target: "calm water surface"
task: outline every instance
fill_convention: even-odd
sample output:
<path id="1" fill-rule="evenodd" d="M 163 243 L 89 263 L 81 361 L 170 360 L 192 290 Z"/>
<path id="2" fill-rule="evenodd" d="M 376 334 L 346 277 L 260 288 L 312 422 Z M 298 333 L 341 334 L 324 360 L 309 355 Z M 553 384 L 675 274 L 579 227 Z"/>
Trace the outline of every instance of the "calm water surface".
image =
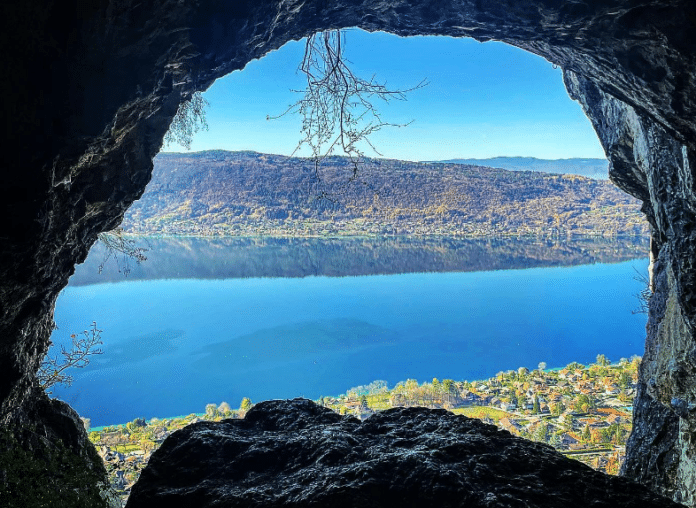
<path id="1" fill-rule="evenodd" d="M 58 299 L 55 318 L 59 328 L 52 338 L 57 344 L 96 321 L 102 332 L 104 354 L 95 358 L 87 368 L 75 371 L 74 386 L 54 392 L 97 425 L 120 423 L 141 416 L 147 418 L 202 412 L 207 403 L 226 401 L 236 407 L 243 396 L 256 400 L 341 394 L 351 387 L 382 378 L 392 385 L 409 377 L 424 381 L 434 378 L 478 379 L 521 366 L 534 368 L 543 360 L 550 368 L 574 361 L 591 362 L 599 352 L 614 360 L 643 352 L 646 316 L 632 314 L 641 284 L 634 279 L 637 270 L 645 274 L 647 258 L 608 264 L 469 272 L 413 273 L 335 277 L 320 276 L 134 280 L 67 287 Z"/>

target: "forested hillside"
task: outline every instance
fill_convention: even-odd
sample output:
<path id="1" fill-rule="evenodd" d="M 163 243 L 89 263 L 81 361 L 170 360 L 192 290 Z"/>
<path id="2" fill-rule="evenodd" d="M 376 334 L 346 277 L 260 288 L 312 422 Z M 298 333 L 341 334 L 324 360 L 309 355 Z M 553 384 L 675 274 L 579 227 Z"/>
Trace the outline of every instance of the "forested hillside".
<path id="1" fill-rule="evenodd" d="M 647 233 L 647 224 L 639 210 L 639 202 L 619 190 L 612 183 L 571 175 L 557 175 L 455 164 L 418 163 L 393 160 L 371 160 L 360 166 L 357 175 L 347 158 L 329 157 L 317 171 L 311 160 L 250 152 L 207 151 L 187 154 L 161 154 L 156 157 L 153 177 L 145 194 L 129 211 L 123 225 L 126 231 L 137 233 L 301 236 L 375 234 L 406 234 L 425 235 L 456 234 L 474 236 L 505 235 L 642 235 Z"/>

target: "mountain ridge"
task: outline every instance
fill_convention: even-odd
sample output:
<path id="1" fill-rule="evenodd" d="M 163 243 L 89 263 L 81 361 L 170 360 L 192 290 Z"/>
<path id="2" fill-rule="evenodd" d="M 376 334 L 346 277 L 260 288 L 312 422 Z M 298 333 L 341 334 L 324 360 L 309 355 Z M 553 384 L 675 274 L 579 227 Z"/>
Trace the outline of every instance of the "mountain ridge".
<path id="1" fill-rule="evenodd" d="M 480 159 L 472 158 L 459 158 L 428 162 L 473 165 L 478 165 L 515 171 L 535 171 L 549 173 L 572 174 L 604 180 L 608 179 L 608 169 L 609 163 L 608 159 L 594 158 L 539 159 L 535 157 L 513 156 L 500 156 L 491 158 Z"/>
<path id="2" fill-rule="evenodd" d="M 639 210 L 641 203 L 618 189 L 610 182 L 573 175 L 550 174 L 530 171 L 513 171 L 465 164 L 412 162 L 389 159 L 367 159 L 356 169 L 348 158 L 335 156 L 328 157 L 317 167 L 311 159 L 244 151 L 209 150 L 204 152 L 159 154 L 155 159 L 152 179 L 141 199 L 132 206 L 125 217 L 123 227 L 130 233 L 243 236 L 409 235 L 459 235 L 476 237 L 510 235 L 646 235 L 648 225 Z"/>

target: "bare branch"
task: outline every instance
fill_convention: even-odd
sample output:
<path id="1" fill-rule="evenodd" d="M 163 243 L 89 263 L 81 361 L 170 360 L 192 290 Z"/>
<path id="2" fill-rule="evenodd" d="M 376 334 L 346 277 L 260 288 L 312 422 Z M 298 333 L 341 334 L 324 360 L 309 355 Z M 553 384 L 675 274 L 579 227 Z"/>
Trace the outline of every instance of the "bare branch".
<path id="1" fill-rule="evenodd" d="M 304 56 L 298 70 L 306 76 L 306 89 L 297 92 L 302 94 L 302 98 L 290 106 L 280 115 L 267 119 L 276 119 L 291 113 L 302 115 L 302 137 L 293 154 L 305 146 L 309 148 L 315 163 L 315 172 L 318 178 L 318 167 L 324 159 L 338 151 L 349 157 L 354 167 L 350 182 L 357 176 L 358 166 L 365 157 L 361 144 L 381 156 L 369 137 L 386 126 L 401 127 L 409 124 L 397 124 L 384 121 L 375 105 L 377 101 L 406 100 L 408 93 L 426 86 L 426 79 L 412 88 L 392 90 L 386 87 L 386 83 L 379 83 L 373 76 L 368 80 L 356 76 L 349 66 L 350 62 L 345 58 L 345 32 L 337 29 L 316 33 L 307 38 Z"/>
<path id="2" fill-rule="evenodd" d="M 54 355 L 47 354 L 37 373 L 39 384 L 47 393 L 51 393 L 51 387 L 58 385 L 71 386 L 73 379 L 71 375 L 64 373 L 69 368 L 83 368 L 89 364 L 90 356 L 103 354 L 99 347 L 102 343 L 101 338 L 101 330 L 97 328 L 96 322 L 93 322 L 89 330 L 85 330 L 80 334 L 71 334 L 72 346 L 68 351 L 61 344 L 60 352 Z"/>
<path id="3" fill-rule="evenodd" d="M 131 271 L 130 261 L 133 260 L 138 264 L 148 259 L 145 254 L 150 248 L 138 246 L 134 238 L 126 236 L 124 232 L 121 228 L 117 228 L 111 231 L 98 234 L 98 239 L 107 250 L 99 266 L 99 273 L 101 273 L 105 265 L 109 259 L 113 258 L 117 265 L 119 272 L 123 272 L 126 277 Z"/>

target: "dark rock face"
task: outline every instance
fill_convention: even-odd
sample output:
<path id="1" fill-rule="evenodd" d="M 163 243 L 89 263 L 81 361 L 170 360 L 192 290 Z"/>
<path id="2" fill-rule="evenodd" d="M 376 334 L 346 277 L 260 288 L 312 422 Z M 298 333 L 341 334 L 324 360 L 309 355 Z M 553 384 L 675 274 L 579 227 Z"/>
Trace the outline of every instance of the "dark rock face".
<path id="1" fill-rule="evenodd" d="M 691 436 L 696 428 L 696 343 L 693 338 L 696 321 L 696 198 L 693 172 L 696 143 L 696 3 L 691 0 L 581 0 L 570 2 L 551 0 L 264 0 L 62 1 L 9 0 L 4 2 L 0 24 L 4 60 L 3 105 L 4 172 L 0 192 L 0 422 L 11 427 L 27 420 L 35 372 L 48 346 L 54 302 L 77 262 L 82 261 L 99 232 L 116 227 L 128 206 L 141 195 L 152 171 L 152 160 L 178 104 L 195 90 L 205 89 L 215 80 L 288 41 L 320 29 L 354 26 L 406 35 L 430 34 L 504 41 L 540 55 L 564 68 L 568 91 L 585 106 L 611 161 L 611 179 L 645 203 L 643 208 L 651 224 L 655 283 L 634 433 L 624 473 L 689 504 L 696 504 L 696 444 Z"/>
<path id="2" fill-rule="evenodd" d="M 671 497 L 692 506 L 696 505 L 696 460 L 693 436 L 696 428 L 696 346 L 694 335 L 696 272 L 694 268 L 696 211 L 692 169 L 694 149 L 689 145 L 679 143 L 659 125 L 651 121 L 636 109 L 599 90 L 597 86 L 570 72 L 565 72 L 565 81 L 570 94 L 582 103 L 595 128 L 612 163 L 610 175 L 618 185 L 644 201 L 643 210 L 651 224 L 651 283 L 653 291 L 650 306 L 646 343 L 634 411 L 634 430 L 627 445 L 627 458 L 622 473 Z"/>
<path id="3" fill-rule="evenodd" d="M 103 462 L 87 438 L 87 434 L 76 412 L 62 401 L 50 399 L 41 391 L 25 398 L 23 407 L 17 409 L 17 418 L 11 426 L 0 427 L 0 506 L 28 508 L 59 507 L 104 507 L 106 502 L 107 474 Z"/>
<path id="4" fill-rule="evenodd" d="M 421 408 L 398 408 L 379 413 L 362 422 L 352 417 L 343 417 L 310 401 L 296 398 L 292 401 L 272 401 L 260 403 L 247 414 L 246 419 L 194 424 L 170 436 L 152 458 L 132 492 L 126 508 L 229 507 L 392 507 L 591 507 L 661 507 L 680 506 L 628 480 L 601 474 L 578 462 L 567 459 L 548 446 L 518 438 L 481 421 L 451 414 L 446 411 Z"/>

